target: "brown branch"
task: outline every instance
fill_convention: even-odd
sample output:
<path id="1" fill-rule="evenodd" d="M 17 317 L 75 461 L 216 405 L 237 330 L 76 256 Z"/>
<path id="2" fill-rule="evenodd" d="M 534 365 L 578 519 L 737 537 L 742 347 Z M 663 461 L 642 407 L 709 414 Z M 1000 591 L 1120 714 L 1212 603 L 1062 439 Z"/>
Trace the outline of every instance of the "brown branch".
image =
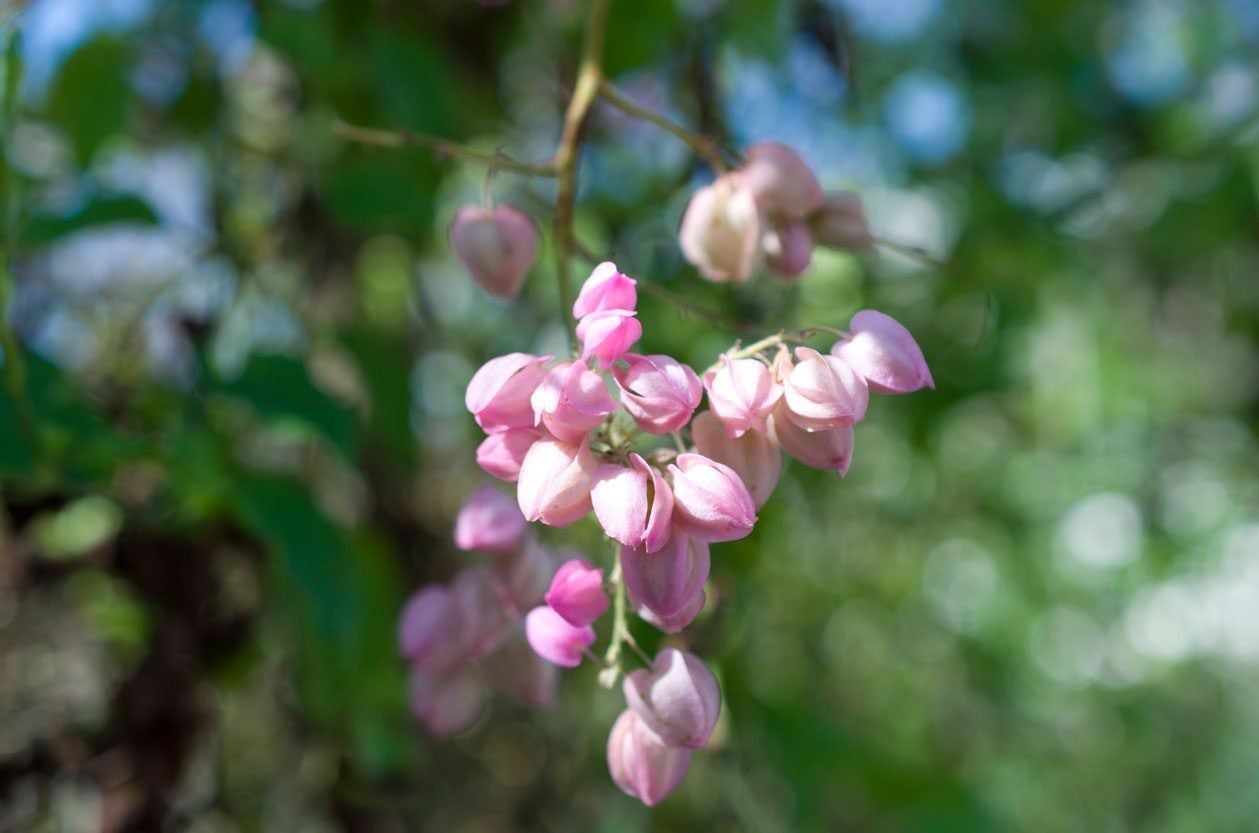
<path id="1" fill-rule="evenodd" d="M 402 130 L 384 130 L 353 125 L 337 119 L 332 126 L 333 133 L 348 140 L 373 146 L 394 148 L 409 146 L 426 147 L 439 155 L 467 159 L 497 169 L 508 170 L 527 175 L 546 177 L 557 176 L 557 165 L 551 161 L 533 163 L 521 161 L 500 153 L 485 153 L 445 139 L 418 132 Z"/>

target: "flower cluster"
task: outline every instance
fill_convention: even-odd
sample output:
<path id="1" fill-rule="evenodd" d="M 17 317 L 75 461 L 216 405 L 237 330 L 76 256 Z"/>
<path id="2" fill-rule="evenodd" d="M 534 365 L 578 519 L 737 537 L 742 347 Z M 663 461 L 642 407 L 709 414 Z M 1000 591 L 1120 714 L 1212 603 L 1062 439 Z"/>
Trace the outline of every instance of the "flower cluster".
<path id="1" fill-rule="evenodd" d="M 792 149 L 779 143 L 767 142 L 750 146 L 745 152 L 745 162 L 739 169 L 724 174 L 692 196 L 682 220 L 678 239 L 684 256 L 707 279 L 720 282 L 740 282 L 748 280 L 765 264 L 777 277 L 796 278 L 808 268 L 815 244 L 860 251 L 870 249 L 874 244 L 859 197 L 849 192 L 826 195 L 812 170 Z"/>

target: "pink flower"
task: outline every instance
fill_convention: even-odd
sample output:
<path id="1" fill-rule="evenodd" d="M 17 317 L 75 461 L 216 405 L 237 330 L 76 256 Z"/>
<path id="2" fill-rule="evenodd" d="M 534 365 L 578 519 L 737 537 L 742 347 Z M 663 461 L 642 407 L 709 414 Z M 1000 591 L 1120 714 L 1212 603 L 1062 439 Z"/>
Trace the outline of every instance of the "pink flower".
<path id="1" fill-rule="evenodd" d="M 821 208 L 824 202 L 823 191 L 813 171 L 794 150 L 780 143 L 765 142 L 748 147 L 745 152 L 747 163 L 737 172 L 743 184 L 754 196 L 759 206 L 768 213 L 800 218 L 812 213 Z"/>
<path id="2" fill-rule="evenodd" d="M 572 310 L 574 318 L 579 319 L 596 312 L 611 310 L 632 311 L 636 309 L 637 297 L 635 280 L 618 271 L 616 265 L 611 262 L 604 262 L 597 265 L 582 287 Z"/>
<path id="3" fill-rule="evenodd" d="M 810 266 L 814 241 L 808 225 L 802 220 L 795 218 L 776 219 L 773 223 L 770 232 L 765 236 L 764 243 L 769 269 L 776 275 L 783 278 L 796 278 Z"/>
<path id="4" fill-rule="evenodd" d="M 603 570 L 594 567 L 584 559 L 573 559 L 564 563 L 555 574 L 545 598 L 546 604 L 570 624 L 577 627 L 589 625 L 608 610 L 609 602 L 603 587 Z"/>
<path id="5" fill-rule="evenodd" d="M 646 356 L 629 353 L 624 356 L 628 367 L 614 367 L 613 374 L 621 393 L 621 404 L 642 430 L 657 434 L 666 434 L 677 430 L 688 422 L 702 397 L 703 389 L 699 378 L 691 368 L 665 355 Z"/>
<path id="6" fill-rule="evenodd" d="M 588 368 L 584 361 L 562 363 L 551 369 L 532 394 L 531 401 L 535 425 L 542 425 L 558 439 L 571 444 L 579 443 L 617 407 L 602 377 Z"/>
<path id="7" fill-rule="evenodd" d="M 735 540 L 747 536 L 756 521 L 755 504 L 748 490 L 737 473 L 727 466 L 696 453 L 686 453 L 678 456 L 675 463 L 669 466 L 675 501 L 675 522 L 682 531 L 703 541 L 716 542 Z"/>
<path id="8" fill-rule="evenodd" d="M 508 482 L 516 482 L 519 477 L 520 467 L 527 452 L 537 440 L 545 436 L 543 431 L 533 428 L 516 428 L 489 435 L 478 447 L 476 454 L 476 461 L 486 472 L 495 477 Z"/>
<path id="9" fill-rule="evenodd" d="M 408 599 L 398 622 L 398 640 L 401 654 L 409 660 L 417 664 L 423 664 L 432 656 L 440 652 L 443 645 L 454 640 L 456 623 L 454 616 L 455 607 L 449 589 L 442 584 L 430 584 L 421 588 Z"/>
<path id="10" fill-rule="evenodd" d="M 486 694 L 486 685 L 475 667 L 466 667 L 449 674 L 434 674 L 417 665 L 411 668 L 409 686 L 409 700 L 412 711 L 430 733 L 442 738 L 462 732 L 474 724 L 482 712 Z"/>
<path id="11" fill-rule="evenodd" d="M 476 491 L 462 507 L 456 519 L 454 538 L 456 546 L 464 550 L 479 550 L 502 553 L 515 549 L 520 543 L 526 531 L 527 524 L 516 502 L 493 486 L 485 485 Z"/>
<path id="12" fill-rule="evenodd" d="M 522 464 L 517 490 L 519 506 L 527 521 L 539 521 L 551 526 L 565 526 L 585 516 L 591 509 L 590 488 L 596 462 L 590 451 L 588 438 L 583 438 L 579 444 L 571 444 L 556 440 L 540 440 L 531 447 Z"/>
<path id="13" fill-rule="evenodd" d="M 808 431 L 826 430 L 855 424 L 864 418 L 868 405 L 869 391 L 865 381 L 846 361 L 806 347 L 798 347 L 795 353 L 800 360 L 791 371 L 784 385 L 784 400 L 787 404 L 789 417 L 798 425 Z"/>
<path id="14" fill-rule="evenodd" d="M 622 791 L 649 806 L 655 806 L 672 792 L 681 782 L 689 768 L 692 753 L 689 749 L 669 746 L 647 727 L 646 723 L 635 711 L 627 709 L 619 716 L 610 733 L 607 750 L 607 760 L 612 779 Z"/>
<path id="15" fill-rule="evenodd" d="M 511 636 L 492 654 L 484 662 L 484 670 L 494 685 L 515 700 L 525 705 L 537 708 L 547 708 L 553 703 L 558 680 L 558 670 L 556 666 L 542 659 L 532 650 L 524 636 L 522 628 L 517 628 Z"/>
<path id="16" fill-rule="evenodd" d="M 609 463 L 599 465 L 594 474 L 591 491 L 591 499 L 596 516 L 607 535 L 626 546 L 633 547 L 645 546 L 648 552 L 654 552 L 662 547 L 670 536 L 674 502 L 671 488 L 661 474 L 649 465 L 637 453 L 630 453 L 632 468 Z"/>
<path id="17" fill-rule="evenodd" d="M 777 407 L 770 420 L 770 434 L 786 453 L 807 466 L 824 470 L 837 471 L 842 477 L 847 471 L 852 460 L 854 431 L 852 426 L 810 432 L 798 426 L 792 419 L 784 402 Z"/>
<path id="18" fill-rule="evenodd" d="M 519 617 L 525 611 L 541 603 L 558 563 L 558 556 L 545 546 L 533 540 L 526 540 L 524 545 L 512 552 L 495 559 L 491 566 L 502 595 L 502 603 L 513 617 Z"/>
<path id="19" fill-rule="evenodd" d="M 529 401 L 546 374 L 542 367 L 551 357 L 547 356 L 540 357 L 522 353 L 511 353 L 491 360 L 481 367 L 469 382 L 465 397 L 465 404 L 483 430 L 490 433 L 516 428 L 531 428 L 535 425 L 533 409 Z"/>
<path id="20" fill-rule="evenodd" d="M 766 433 L 750 429 L 740 437 L 732 438 L 726 433 L 724 425 L 710 410 L 695 416 L 691 424 L 692 438 L 697 451 L 704 456 L 730 467 L 737 473 L 752 497 L 756 509 L 762 507 L 777 485 L 782 471 L 782 454 L 777 442 Z"/>
<path id="21" fill-rule="evenodd" d="M 527 215 L 509 205 L 498 205 L 489 211 L 479 206 L 465 206 L 457 212 L 450 228 L 450 239 L 453 250 L 472 278 L 490 294 L 505 301 L 518 297 L 529 270 L 537 256 L 539 237 L 537 227 Z"/>
<path id="22" fill-rule="evenodd" d="M 628 705 L 665 744 L 677 747 L 700 748 L 706 745 L 716 725 L 721 710 L 721 696 L 717 681 L 700 659 L 693 654 L 668 647 L 655 656 L 651 669 L 638 669 L 625 676 L 623 691 Z"/>
<path id="23" fill-rule="evenodd" d="M 633 311 L 610 309 L 587 314 L 577 323 L 576 334 L 583 346 L 581 357 L 584 361 L 592 357 L 598 360 L 600 368 L 605 370 L 612 366 L 642 335 L 642 327 Z"/>
<path id="24" fill-rule="evenodd" d="M 730 436 L 738 437 L 750 429 L 765 430 L 767 417 L 783 393 L 783 389 L 764 364 L 754 359 L 731 359 L 723 354 L 721 368 L 704 375 L 704 383 L 712 410 L 723 423 Z"/>
<path id="25" fill-rule="evenodd" d="M 619 557 L 628 597 L 640 616 L 660 629 L 670 633 L 678 632 L 691 622 L 704 606 L 704 586 L 710 571 L 710 553 L 707 543 L 676 530 L 660 552 L 649 554 L 643 549 L 622 548 Z"/>
<path id="26" fill-rule="evenodd" d="M 695 192 L 684 213 L 679 231 L 679 243 L 684 256 L 708 280 L 719 282 L 744 282 L 753 275 L 761 263 L 761 239 L 764 227 L 764 218 L 751 190 L 745 187 L 737 174 L 727 174 L 718 178 L 714 183 Z"/>
<path id="27" fill-rule="evenodd" d="M 543 605 L 533 609 L 525 616 L 525 633 L 529 644 L 540 657 L 560 667 L 575 667 L 580 664 L 583 654 L 595 641 L 595 630 L 588 625 L 580 627 L 572 625 L 550 607 Z"/>
<path id="28" fill-rule="evenodd" d="M 440 663 L 430 660 L 427 664 L 436 670 L 448 672 L 450 668 L 486 655 L 496 648 L 509 631 L 518 612 L 506 594 L 494 571 L 487 567 L 479 566 L 462 569 L 449 584 L 454 608 L 452 615 L 455 634 L 448 652 L 443 652 Z"/>
<path id="29" fill-rule="evenodd" d="M 868 226 L 862 201 L 855 193 L 842 192 L 827 196 L 823 207 L 810 218 L 810 226 L 817 244 L 854 251 L 868 251 L 874 247 L 874 238 Z"/>
<path id="30" fill-rule="evenodd" d="M 889 316 L 873 310 L 862 310 L 854 316 L 850 325 L 851 335 L 837 343 L 831 350 L 832 354 L 846 362 L 867 381 L 870 389 L 876 393 L 891 394 L 908 393 L 926 387 L 934 389 L 934 382 L 920 347 L 905 327 Z"/>

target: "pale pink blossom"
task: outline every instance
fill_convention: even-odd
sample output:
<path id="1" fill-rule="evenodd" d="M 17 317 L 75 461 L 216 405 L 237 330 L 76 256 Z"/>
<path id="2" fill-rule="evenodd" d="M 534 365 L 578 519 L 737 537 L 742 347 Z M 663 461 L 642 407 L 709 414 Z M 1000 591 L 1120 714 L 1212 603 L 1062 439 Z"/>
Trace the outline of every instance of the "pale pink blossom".
<path id="1" fill-rule="evenodd" d="M 440 657 L 443 662 L 429 662 L 435 669 L 442 670 L 484 656 L 496 648 L 509 631 L 518 611 L 512 604 L 494 570 L 483 565 L 460 570 L 449 584 L 454 607 L 452 618 L 456 623 L 454 643 L 449 652 Z"/>
<path id="2" fill-rule="evenodd" d="M 700 748 L 706 745 L 716 725 L 721 710 L 721 694 L 716 678 L 695 654 L 668 647 L 657 654 L 650 669 L 638 669 L 628 674 L 623 683 L 623 692 L 629 707 L 638 714 L 652 731 L 670 746 Z"/>
<path id="3" fill-rule="evenodd" d="M 725 174 L 708 186 L 697 190 L 686 207 L 679 231 L 679 243 L 684 256 L 708 280 L 719 282 L 742 282 L 748 280 L 760 266 L 762 257 L 761 241 L 764 231 L 765 220 L 753 194 L 735 174 Z"/>
<path id="4" fill-rule="evenodd" d="M 787 454 L 805 465 L 822 470 L 834 471 L 844 476 L 851 464 L 855 431 L 852 426 L 810 432 L 798 426 L 792 419 L 784 402 L 776 408 L 770 419 L 770 434 Z"/>
<path id="5" fill-rule="evenodd" d="M 490 294 L 506 301 L 518 296 L 529 271 L 537 256 L 539 236 L 536 224 L 524 213 L 510 206 L 499 204 L 488 210 L 479 206 L 466 206 L 459 209 L 450 227 L 450 239 L 453 250 L 472 278 Z"/>
<path id="6" fill-rule="evenodd" d="M 542 366 L 551 358 L 515 352 L 490 360 L 477 371 L 469 382 L 465 396 L 465 404 L 483 430 L 493 433 L 515 428 L 532 428 L 536 423 L 531 401 L 532 395 L 546 374 Z"/>
<path id="7" fill-rule="evenodd" d="M 502 603 L 512 616 L 519 616 L 542 601 L 559 561 L 557 554 L 530 537 L 516 550 L 496 558 L 491 565 L 502 595 Z"/>
<path id="8" fill-rule="evenodd" d="M 579 443 L 617 407 L 602 377 L 590 369 L 584 361 L 562 363 L 550 369 L 533 392 L 531 402 L 535 425 L 541 425 L 556 438 L 570 444 Z"/>
<path id="9" fill-rule="evenodd" d="M 587 314 L 577 322 L 576 335 L 582 346 L 581 359 L 586 360 L 592 358 L 596 359 L 601 369 L 607 370 L 642 336 L 642 327 L 634 312 L 620 309 L 608 309 Z"/>
<path id="10" fill-rule="evenodd" d="M 411 668 L 409 683 L 409 701 L 413 713 L 431 734 L 440 738 L 448 737 L 470 728 L 477 720 L 483 709 L 486 696 L 486 686 L 479 670 L 469 665 L 448 674 L 435 674 L 416 665 Z"/>
<path id="11" fill-rule="evenodd" d="M 520 467 L 527 452 L 537 440 L 546 435 L 544 431 L 534 428 L 513 428 L 489 435 L 478 447 L 476 453 L 476 461 L 486 472 L 495 477 L 508 482 L 516 482 L 519 477 Z"/>
<path id="12" fill-rule="evenodd" d="M 704 585 L 708 578 L 711 563 L 708 543 L 675 530 L 673 535 L 658 552 L 649 554 L 643 549 L 620 548 L 619 558 L 629 600 L 641 617 L 667 632 L 674 633 L 687 626 L 704 607 Z"/>
<path id="13" fill-rule="evenodd" d="M 855 193 L 841 192 L 827 196 L 821 209 L 810 218 L 810 226 L 816 244 L 855 251 L 868 251 L 874 247 L 875 241 L 867 222 L 865 211 L 861 200 Z"/>
<path id="14" fill-rule="evenodd" d="M 669 467 L 673 488 L 675 509 L 674 513 L 676 526 L 687 534 L 708 542 L 730 541 L 744 537 L 750 532 L 756 520 L 756 509 L 754 501 L 739 475 L 730 467 L 695 453 L 683 453 Z"/>
<path id="15" fill-rule="evenodd" d="M 556 440 L 540 440 L 531 447 L 522 464 L 517 490 L 519 506 L 527 521 L 539 521 L 551 526 L 565 526 L 585 516 L 591 509 L 591 481 L 597 463 L 590 451 L 588 438 L 583 438 L 579 444 L 571 444 Z"/>
<path id="16" fill-rule="evenodd" d="M 580 664 L 583 654 L 595 641 L 595 630 L 588 625 L 579 627 L 571 624 L 550 607 L 543 605 L 533 609 L 525 616 L 525 633 L 530 647 L 542 658 L 560 667 L 575 667 Z"/>
<path id="17" fill-rule="evenodd" d="M 527 524 L 515 500 L 493 486 L 485 485 L 480 488 L 466 501 L 457 516 L 454 531 L 454 540 L 457 547 L 464 550 L 478 550 L 501 553 L 515 549 L 524 537 L 527 528 Z"/>
<path id="18" fill-rule="evenodd" d="M 440 584 L 430 584 L 419 589 L 408 600 L 398 621 L 398 641 L 401 654 L 410 661 L 423 665 L 433 654 L 440 653 L 442 646 L 456 638 L 455 629 L 458 624 L 454 616 L 455 606 L 448 587 Z"/>
<path id="19" fill-rule="evenodd" d="M 737 173 L 746 188 L 751 192 L 762 209 L 770 213 L 799 218 L 817 211 L 824 204 L 824 194 L 815 174 L 805 161 L 791 147 L 775 142 L 763 142 L 748 147 L 745 152 L 746 163 Z"/>
<path id="20" fill-rule="evenodd" d="M 630 453 L 630 467 L 612 463 L 599 464 L 592 481 L 591 498 L 595 514 L 607 535 L 625 546 L 633 547 L 646 546 L 649 552 L 654 552 L 664 545 L 670 535 L 674 502 L 671 488 L 663 476 L 635 453 Z"/>
<path id="21" fill-rule="evenodd" d="M 570 624 L 578 627 L 589 625 L 606 612 L 609 606 L 608 598 L 603 588 L 603 570 L 594 567 L 584 559 L 573 559 L 564 563 L 555 574 L 545 597 L 546 604 Z"/>
<path id="22" fill-rule="evenodd" d="M 784 385 L 784 397 L 790 418 L 798 425 L 808 431 L 827 430 L 855 424 L 864 418 L 868 406 L 869 390 L 866 381 L 843 359 L 821 353 L 808 347 L 799 347 L 796 351 L 798 362 L 791 371 Z"/>
<path id="23" fill-rule="evenodd" d="M 776 276 L 784 278 L 796 278 L 810 266 L 814 241 L 808 225 L 803 220 L 796 218 L 775 218 L 770 229 L 763 241 L 768 267 Z"/>
<path id="24" fill-rule="evenodd" d="M 608 310 L 619 310 L 632 311 L 636 309 L 637 299 L 636 280 L 620 272 L 614 263 L 605 261 L 597 265 L 583 285 L 573 306 L 572 311 L 574 318 L 579 319 L 596 312 Z"/>
<path id="25" fill-rule="evenodd" d="M 624 356 L 628 366 L 616 366 L 612 372 L 621 393 L 621 404 L 641 429 L 650 433 L 665 434 L 678 430 L 689 421 L 703 394 L 703 386 L 695 372 L 690 367 L 664 355 L 640 355 L 628 353 Z"/>
<path id="26" fill-rule="evenodd" d="M 523 627 L 517 627 L 498 649 L 484 661 L 484 669 L 491 682 L 514 700 L 535 708 L 547 708 L 553 704 L 559 675 L 558 668 L 537 655 L 529 645 L 524 635 Z"/>
<path id="27" fill-rule="evenodd" d="M 854 316 L 850 325 L 851 334 L 832 347 L 831 354 L 846 362 L 865 379 L 871 391 L 884 394 L 908 393 L 925 387 L 934 389 L 934 382 L 921 349 L 907 329 L 893 318 L 875 310 L 862 310 Z"/>
<path id="28" fill-rule="evenodd" d="M 692 439 L 699 453 L 731 468 L 739 475 L 758 509 L 766 502 L 778 483 L 782 469 L 782 454 L 777 442 L 767 433 L 753 429 L 746 431 L 741 437 L 729 437 L 721 420 L 712 411 L 705 411 L 695 417 L 691 424 Z"/>
<path id="29" fill-rule="evenodd" d="M 692 753 L 690 749 L 666 745 L 664 741 L 652 731 L 635 711 L 628 709 L 619 716 L 610 733 L 607 749 L 607 762 L 612 779 L 622 791 L 650 807 L 658 804 L 678 786 L 689 768 Z"/>
<path id="30" fill-rule="evenodd" d="M 751 358 L 733 359 L 723 354 L 720 368 L 705 374 L 703 381 L 712 411 L 724 423 L 727 433 L 736 437 L 751 429 L 765 431 L 767 417 L 783 393 L 783 388 L 773 377 L 769 369 L 761 362 Z"/>

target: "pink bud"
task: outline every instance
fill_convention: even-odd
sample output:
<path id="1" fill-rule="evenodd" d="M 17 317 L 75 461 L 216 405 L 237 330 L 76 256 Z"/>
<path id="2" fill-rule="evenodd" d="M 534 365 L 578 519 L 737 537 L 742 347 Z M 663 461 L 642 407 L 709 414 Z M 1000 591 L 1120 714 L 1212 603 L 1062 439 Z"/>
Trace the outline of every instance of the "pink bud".
<path id="1" fill-rule="evenodd" d="M 600 368 L 605 370 L 612 366 L 642 335 L 642 327 L 633 311 L 611 309 L 588 314 L 577 323 L 576 334 L 583 346 L 581 357 L 584 361 L 592 357 L 598 360 Z"/>
<path id="2" fill-rule="evenodd" d="M 908 393 L 926 387 L 934 389 L 934 382 L 920 347 L 905 327 L 889 316 L 873 310 L 862 310 L 854 316 L 850 325 L 851 335 L 837 343 L 832 349 L 832 354 L 844 360 L 867 381 L 870 389 L 877 393 L 890 394 Z"/>
<path id="3" fill-rule="evenodd" d="M 733 360 L 723 354 L 721 369 L 704 374 L 704 382 L 712 411 L 724 424 L 727 432 L 732 436 L 740 436 L 749 429 L 765 430 L 766 419 L 783 392 L 783 387 L 775 381 L 769 369 L 761 362 L 750 358 Z"/>
<path id="4" fill-rule="evenodd" d="M 466 406 L 483 430 L 492 433 L 515 428 L 532 428 L 536 423 L 530 399 L 546 374 L 542 367 L 551 357 L 547 356 L 540 357 L 522 353 L 511 353 L 491 360 L 481 367 L 469 382 L 465 397 Z"/>
<path id="5" fill-rule="evenodd" d="M 573 559 L 564 563 L 556 573 L 545 596 L 546 604 L 570 624 L 577 627 L 589 625 L 608 610 L 609 602 L 603 587 L 603 570 L 594 567 L 584 559 Z"/>
<path id="6" fill-rule="evenodd" d="M 695 192 L 684 213 L 679 231 L 679 243 L 684 256 L 708 280 L 719 282 L 744 282 L 752 276 L 761 263 L 761 242 L 764 226 L 764 219 L 752 193 L 736 175 L 728 174 L 720 177 L 712 184 Z"/>
<path id="7" fill-rule="evenodd" d="M 438 737 L 448 737 L 463 731 L 472 726 L 481 714 L 486 694 L 485 685 L 478 671 L 472 667 L 464 667 L 450 674 L 435 674 L 413 665 L 410 673 L 409 700 L 412 711 L 430 733 Z"/>
<path id="8" fill-rule="evenodd" d="M 738 174 L 744 185 L 754 196 L 759 206 L 769 213 L 799 218 L 812 213 L 823 206 L 824 196 L 821 186 L 812 170 L 793 149 L 777 142 L 765 142 L 748 147 L 745 153 L 747 161 Z"/>
<path id="9" fill-rule="evenodd" d="M 869 392 L 866 382 L 843 360 L 806 347 L 800 347 L 795 351 L 799 361 L 792 370 L 784 386 L 784 397 L 790 418 L 805 431 L 827 430 L 857 423 L 864 418 L 868 406 Z"/>
<path id="10" fill-rule="evenodd" d="M 622 548 L 619 557 L 628 597 L 640 616 L 668 633 L 677 632 L 690 623 L 703 607 L 704 599 L 703 587 L 708 578 L 711 563 L 708 544 L 676 530 L 660 552 L 649 554 L 643 549 Z"/>
<path id="11" fill-rule="evenodd" d="M 506 301 L 518 296 L 529 271 L 536 258 L 539 240 L 537 227 L 527 215 L 509 205 L 497 205 L 490 211 L 478 206 L 465 206 L 457 212 L 450 228 L 450 239 L 453 250 L 472 278 L 490 294 Z"/>
<path id="12" fill-rule="evenodd" d="M 571 444 L 579 443 L 617 407 L 602 377 L 588 368 L 584 361 L 561 363 L 549 371 L 533 393 L 531 400 L 535 424 L 543 425 L 556 438 Z"/>
<path id="13" fill-rule="evenodd" d="M 580 664 L 583 654 L 595 641 L 595 630 L 588 625 L 580 627 L 572 625 L 550 607 L 543 605 L 533 609 L 525 616 L 525 632 L 529 644 L 540 657 L 560 667 L 575 667 Z"/>
<path id="14" fill-rule="evenodd" d="M 597 265 L 582 287 L 572 310 L 574 318 L 579 319 L 596 312 L 607 310 L 617 310 L 632 311 L 636 309 L 637 298 L 636 281 L 619 271 L 614 263 L 606 261 Z"/>
<path id="15" fill-rule="evenodd" d="M 626 710 L 619 716 L 610 733 L 607 750 L 608 765 L 612 779 L 623 792 L 638 799 L 650 807 L 659 803 L 679 785 L 689 768 L 692 753 L 689 749 L 667 745 L 649 729 L 641 717 L 634 710 Z"/>
<path id="16" fill-rule="evenodd" d="M 748 490 L 737 473 L 727 466 L 696 453 L 686 453 L 678 456 L 675 463 L 669 466 L 675 501 L 675 522 L 682 531 L 703 541 L 716 542 L 735 540 L 747 536 L 756 521 L 755 504 Z"/>
<path id="17" fill-rule="evenodd" d="M 462 569 L 449 584 L 455 609 L 452 617 L 456 624 L 450 652 L 441 658 L 446 661 L 440 664 L 431 661 L 426 664 L 437 670 L 447 670 L 455 665 L 484 656 L 494 650 L 510 630 L 513 618 L 519 614 L 493 570 L 481 566 Z"/>
<path id="18" fill-rule="evenodd" d="M 503 603 L 514 618 L 541 602 L 556 569 L 558 558 L 554 552 L 534 540 L 527 540 L 524 545 L 512 552 L 495 559 L 491 567 L 505 597 Z"/>
<path id="19" fill-rule="evenodd" d="M 810 225 L 815 241 L 821 245 L 856 251 L 868 251 L 874 247 L 874 238 L 869 228 L 862 202 L 856 194 L 849 191 L 828 195 L 820 211 L 810 218 Z"/>
<path id="20" fill-rule="evenodd" d="M 623 691 L 630 708 L 641 717 L 648 727 L 668 745 L 677 747 L 700 748 L 706 745 L 716 725 L 720 713 L 721 697 L 717 681 L 700 659 L 693 654 L 667 647 L 655 657 L 651 670 L 638 669 L 628 674 L 623 683 Z"/>
<path id="21" fill-rule="evenodd" d="M 591 498 L 595 514 L 607 535 L 625 546 L 634 547 L 645 546 L 649 552 L 654 552 L 664 545 L 671 533 L 672 517 L 674 505 L 672 490 L 662 475 L 648 464 L 637 453 L 630 453 L 631 467 L 608 463 L 598 465 L 592 481 Z"/>
<path id="22" fill-rule="evenodd" d="M 418 664 L 425 663 L 429 657 L 439 653 L 443 644 L 454 640 L 454 605 L 449 589 L 441 584 L 431 584 L 423 587 L 413 594 L 407 602 L 398 621 L 398 639 L 401 654 L 409 660 Z"/>
<path id="23" fill-rule="evenodd" d="M 693 441 L 698 452 L 711 459 L 728 466 L 736 472 L 750 493 L 757 508 L 763 506 L 779 481 L 782 469 L 782 454 L 777 443 L 766 433 L 751 429 L 738 438 L 730 437 L 719 419 L 710 410 L 695 416 L 691 426 Z"/>
<path id="24" fill-rule="evenodd" d="M 476 461 L 486 472 L 495 477 L 508 482 L 516 482 L 519 477 L 520 467 L 525 456 L 534 443 L 545 434 L 541 430 L 533 428 L 516 428 L 489 435 L 478 447 L 476 454 Z"/>
<path id="25" fill-rule="evenodd" d="M 621 393 L 621 404 L 642 430 L 657 434 L 666 434 L 677 430 L 688 422 L 701 399 L 703 390 L 700 380 L 691 368 L 665 355 L 645 356 L 629 353 L 624 356 L 628 367 L 614 367 L 613 374 Z"/>
<path id="26" fill-rule="evenodd" d="M 784 401 L 775 410 L 770 419 L 770 434 L 786 453 L 807 466 L 824 470 L 837 471 L 842 477 L 847 471 L 852 459 L 854 432 L 852 426 L 810 432 L 798 426 L 791 418 Z"/>
<path id="27" fill-rule="evenodd" d="M 553 704 L 558 678 L 558 669 L 552 664 L 542 659 L 532 650 L 524 636 L 522 628 L 517 628 L 509 638 L 492 654 L 484 661 L 484 667 L 493 684 L 515 700 L 525 705 L 537 708 L 546 708 Z"/>
<path id="28" fill-rule="evenodd" d="M 517 490 L 519 506 L 528 521 L 539 521 L 551 526 L 565 526 L 585 516 L 591 509 L 590 486 L 597 463 L 590 451 L 588 438 L 583 438 L 579 444 L 570 444 L 557 440 L 540 440 L 531 447 L 522 464 Z"/>
<path id="29" fill-rule="evenodd" d="M 485 485 L 476 491 L 462 507 L 457 517 L 454 532 L 455 545 L 463 550 L 479 550 L 502 553 L 516 548 L 524 536 L 527 525 L 516 502 L 493 486 Z"/>
<path id="30" fill-rule="evenodd" d="M 796 278 L 809 267 L 814 243 L 809 227 L 803 220 L 794 218 L 775 220 L 764 241 L 769 269 L 776 275 L 783 278 Z"/>

